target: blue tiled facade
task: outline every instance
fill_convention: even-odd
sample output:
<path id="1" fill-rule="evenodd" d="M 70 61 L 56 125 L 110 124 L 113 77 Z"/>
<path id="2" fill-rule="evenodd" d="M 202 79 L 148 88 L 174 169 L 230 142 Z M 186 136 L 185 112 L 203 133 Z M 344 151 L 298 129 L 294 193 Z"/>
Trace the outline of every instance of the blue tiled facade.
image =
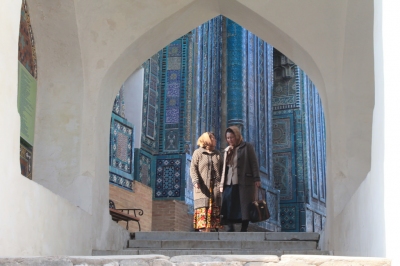
<path id="1" fill-rule="evenodd" d="M 231 20 L 219 16 L 196 28 L 167 46 L 144 63 L 144 77 L 141 143 L 141 148 L 134 150 L 133 179 L 153 188 L 153 200 L 182 200 L 189 206 L 193 206 L 193 189 L 189 172 L 191 155 L 196 148 L 197 137 L 206 131 L 214 132 L 218 141 L 218 149 L 223 149 L 225 145 L 223 133 L 226 126 L 235 125 L 241 126 L 244 139 L 253 144 L 259 161 L 262 184 L 271 214 L 271 219 L 258 225 L 273 231 L 315 231 L 322 230 L 325 218 L 325 132 L 322 105 L 315 87 L 303 71 L 267 43 Z M 116 102 L 122 106 L 113 106 L 123 111 L 123 92 L 117 96 Z M 118 176 L 114 175 L 113 182 L 124 184 Z M 118 135 L 121 140 L 125 140 L 124 136 Z"/>
<path id="2" fill-rule="evenodd" d="M 275 187 L 280 190 L 280 215 L 282 231 L 306 232 L 318 232 L 322 230 L 326 216 L 325 197 L 325 179 L 326 175 L 325 168 L 325 124 L 321 101 L 315 87 L 305 73 L 296 65 L 278 51 L 274 49 L 274 64 L 273 111 L 273 173 L 275 180 Z"/>

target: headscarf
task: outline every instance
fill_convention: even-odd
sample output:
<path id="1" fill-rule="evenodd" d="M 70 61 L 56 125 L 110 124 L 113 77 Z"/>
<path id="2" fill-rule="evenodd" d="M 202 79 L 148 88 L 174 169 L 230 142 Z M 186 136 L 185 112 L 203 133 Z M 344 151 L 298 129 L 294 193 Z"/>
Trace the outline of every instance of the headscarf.
<path id="1" fill-rule="evenodd" d="M 226 161 L 227 165 L 231 165 L 231 161 L 234 155 L 234 148 L 235 148 L 241 144 L 243 140 L 243 138 L 239 128 L 236 126 L 229 126 L 225 132 L 225 139 L 228 132 L 229 132 L 234 134 L 236 138 L 236 142 L 234 147 L 230 146 L 228 147 Z"/>
<path id="2" fill-rule="evenodd" d="M 213 146 L 213 143 L 211 139 L 211 135 L 215 137 L 215 135 L 211 132 L 205 132 L 198 138 L 197 145 L 211 151 L 215 149 L 215 146 Z"/>

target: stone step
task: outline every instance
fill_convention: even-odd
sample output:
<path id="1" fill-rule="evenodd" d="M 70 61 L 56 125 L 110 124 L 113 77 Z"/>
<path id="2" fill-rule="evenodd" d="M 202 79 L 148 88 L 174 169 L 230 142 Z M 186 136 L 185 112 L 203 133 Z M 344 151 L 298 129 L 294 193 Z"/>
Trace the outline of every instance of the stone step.
<path id="1" fill-rule="evenodd" d="M 261 241 L 265 240 L 270 241 L 319 241 L 319 233 L 294 232 L 296 233 L 286 232 L 245 232 L 247 233 L 239 232 L 212 232 L 208 233 L 200 232 L 178 232 L 156 231 L 150 232 L 138 232 L 134 233 L 134 239 L 137 240 L 211 240 L 234 241 Z"/>
<path id="2" fill-rule="evenodd" d="M 272 255 L 279 256 L 292 254 L 290 255 L 332 255 L 329 251 L 313 250 L 268 250 L 252 249 L 248 250 L 240 249 L 211 249 L 207 250 L 197 249 L 139 249 L 129 248 L 124 250 L 114 251 L 109 251 L 93 250 L 93 256 L 105 256 L 128 255 L 162 255 L 170 257 L 188 255 Z"/>
<path id="3" fill-rule="evenodd" d="M 158 249 L 219 249 L 244 249 L 281 250 L 317 250 L 317 241 L 269 241 L 265 240 L 261 241 L 235 240 L 231 240 L 227 241 L 223 240 L 130 240 L 128 246 L 129 248 Z"/>

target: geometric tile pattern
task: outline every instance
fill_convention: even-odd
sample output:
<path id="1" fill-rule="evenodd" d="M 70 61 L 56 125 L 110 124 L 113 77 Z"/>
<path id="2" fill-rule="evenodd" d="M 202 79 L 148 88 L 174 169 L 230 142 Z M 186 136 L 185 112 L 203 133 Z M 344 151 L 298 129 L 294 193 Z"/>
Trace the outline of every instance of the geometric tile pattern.
<path id="1" fill-rule="evenodd" d="M 141 144 L 142 148 L 152 153 L 157 152 L 158 140 L 159 112 L 160 92 L 160 56 L 161 52 L 159 52 L 154 55 L 142 65 L 144 70 L 143 100 L 142 119 L 143 123 L 142 125 Z"/>
<path id="2" fill-rule="evenodd" d="M 133 181 L 119 175 L 111 172 L 109 172 L 109 182 L 112 184 L 128 190 L 131 191 L 133 191 Z"/>
<path id="3" fill-rule="evenodd" d="M 280 190 L 282 231 L 311 231 L 319 230 L 322 218 L 321 213 L 325 213 L 325 142 L 323 112 L 317 90 L 306 74 L 285 56 L 278 51 L 274 49 L 274 73 L 273 104 L 273 152 L 275 187 Z M 292 212 L 296 204 L 296 212 Z M 293 229 L 292 222 L 297 226 Z M 306 209 L 305 204 L 308 204 Z"/>
<path id="4" fill-rule="evenodd" d="M 110 162 L 111 166 L 115 168 L 130 174 L 132 173 L 133 153 L 133 128 L 125 123 L 125 124 L 115 119 L 113 119 L 111 127 L 110 146 Z"/>
<path id="5" fill-rule="evenodd" d="M 118 115 L 114 111 L 111 114 L 110 132 L 109 169 L 109 183 L 133 192 L 133 187 L 134 163 L 133 157 L 134 155 L 133 151 L 134 143 L 134 130 L 133 125 L 124 118 Z"/>
<path id="6" fill-rule="evenodd" d="M 273 171 L 275 186 L 275 188 L 280 190 L 280 198 L 282 201 L 289 200 L 293 200 L 293 182 L 292 177 L 293 179 L 292 164 L 292 152 L 284 152 L 280 153 L 274 153 L 273 160 Z"/>
<path id="7" fill-rule="evenodd" d="M 290 149 L 292 145 L 291 119 L 287 117 L 288 118 L 273 119 L 273 140 L 274 150 Z"/>
<path id="8" fill-rule="evenodd" d="M 149 82 L 148 92 L 147 111 L 147 123 L 146 136 L 151 139 L 154 139 L 156 136 L 157 113 L 158 105 L 158 95 L 159 79 L 158 75 L 159 73 L 158 58 L 158 54 L 150 58 L 150 65 L 149 63 L 150 69 L 149 78 L 148 82 Z"/>
<path id="9" fill-rule="evenodd" d="M 194 68 L 195 73 L 193 74 L 194 78 L 195 97 L 196 101 L 192 105 L 192 112 L 196 115 L 194 119 L 196 122 L 195 132 L 193 132 L 193 144 L 197 143 L 197 138 L 204 132 L 214 132 L 216 139 L 220 139 L 221 119 L 221 96 L 222 92 L 221 88 L 222 36 L 222 16 L 217 16 L 196 28 L 193 31 L 195 45 Z M 217 149 L 219 148 L 220 142 L 217 142 Z"/>
<path id="10" fill-rule="evenodd" d="M 282 231 L 294 231 L 298 228 L 297 225 L 297 220 L 298 222 L 297 216 L 298 212 L 297 207 L 296 205 L 286 205 L 282 206 L 281 204 L 280 213 L 280 217 L 281 221 Z"/>
<path id="11" fill-rule="evenodd" d="M 193 86 L 194 80 L 193 81 L 194 71 L 194 65 L 193 61 L 194 61 L 193 55 L 194 51 L 194 47 L 193 43 L 194 43 L 195 34 L 193 34 L 195 29 L 187 34 L 188 36 L 188 57 L 187 72 L 186 95 L 186 103 L 193 103 L 187 105 L 188 110 L 186 112 L 185 124 L 184 127 L 185 131 L 185 135 L 184 139 L 185 141 L 185 145 L 184 152 L 191 155 L 193 151 L 193 146 L 191 142 L 192 132 L 192 114 L 191 110 L 196 105 L 192 102 L 192 98 L 194 98 L 193 91 L 194 90 Z"/>
<path id="12" fill-rule="evenodd" d="M 151 158 L 150 156 L 145 154 L 143 152 L 138 156 L 140 157 L 139 162 L 139 170 L 138 168 L 139 176 L 138 181 L 148 186 L 151 186 Z"/>
<path id="13" fill-rule="evenodd" d="M 188 36 L 186 35 L 171 43 L 160 52 L 162 55 L 162 59 L 159 68 L 161 72 L 161 81 L 160 85 L 161 89 L 160 100 L 161 98 L 160 111 L 160 127 L 158 128 L 159 134 L 159 148 L 158 152 L 165 152 L 170 153 L 183 152 L 185 141 L 183 140 L 184 134 L 184 118 L 186 114 L 186 102 L 184 97 L 185 93 L 187 74 L 187 70 Z"/>
<path id="14" fill-rule="evenodd" d="M 279 194 L 279 190 L 274 189 L 270 188 L 272 189 L 268 189 L 266 193 L 268 205 L 271 217 L 270 219 L 276 222 L 279 222 L 280 217 L 279 216 L 279 205 L 280 199 Z"/>
<path id="15" fill-rule="evenodd" d="M 295 78 L 297 70 L 297 66 L 289 59 L 285 56 L 275 50 L 274 55 L 274 83 L 273 96 L 272 100 L 273 110 L 278 110 L 298 108 L 300 105 L 300 92 L 297 87 Z"/>
<path id="16" fill-rule="evenodd" d="M 156 159 L 156 172 L 155 189 L 154 194 L 155 198 L 181 198 L 181 186 L 182 178 L 184 178 L 181 173 L 182 172 L 182 158 L 173 158 L 171 159 Z"/>
<path id="17" fill-rule="evenodd" d="M 272 89 L 273 67 L 272 63 L 273 55 L 273 48 L 255 35 L 229 19 L 224 19 L 226 31 L 226 83 L 227 88 L 226 92 L 227 104 L 227 124 L 243 126 L 242 134 L 244 138 L 254 146 L 259 162 L 262 185 L 267 190 L 268 204 L 270 209 L 271 217 L 268 221 L 259 223 L 260 226 L 270 229 L 279 229 L 280 225 L 279 210 L 280 194 L 278 190 L 274 188 L 274 181 L 272 153 Z M 287 143 L 291 144 L 289 135 Z M 287 163 L 291 163 L 291 157 Z M 289 192 L 293 190 L 288 189 Z"/>
<path id="18" fill-rule="evenodd" d="M 228 34 L 227 39 L 227 88 L 228 86 L 227 97 L 228 104 L 227 111 L 227 117 L 228 125 L 237 124 L 243 125 L 244 114 L 243 111 L 243 99 L 244 101 L 243 89 L 247 87 L 245 83 L 246 80 L 243 76 L 243 64 L 245 64 L 246 59 L 243 53 L 247 50 L 243 47 L 247 44 L 243 41 L 244 30 L 241 26 L 229 19 L 226 19 L 226 26 Z"/>

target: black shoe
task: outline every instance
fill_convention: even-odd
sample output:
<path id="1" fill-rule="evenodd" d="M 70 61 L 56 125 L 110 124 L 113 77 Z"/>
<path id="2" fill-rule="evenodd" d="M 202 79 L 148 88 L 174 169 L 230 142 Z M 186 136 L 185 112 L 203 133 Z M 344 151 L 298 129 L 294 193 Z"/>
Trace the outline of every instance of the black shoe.
<path id="1" fill-rule="evenodd" d="M 248 219 L 247 221 L 242 221 L 241 233 L 242 232 L 247 232 L 248 227 L 249 223 Z"/>
<path id="2" fill-rule="evenodd" d="M 235 232 L 235 229 L 233 224 L 229 224 L 228 227 L 227 233 L 228 232 Z"/>

